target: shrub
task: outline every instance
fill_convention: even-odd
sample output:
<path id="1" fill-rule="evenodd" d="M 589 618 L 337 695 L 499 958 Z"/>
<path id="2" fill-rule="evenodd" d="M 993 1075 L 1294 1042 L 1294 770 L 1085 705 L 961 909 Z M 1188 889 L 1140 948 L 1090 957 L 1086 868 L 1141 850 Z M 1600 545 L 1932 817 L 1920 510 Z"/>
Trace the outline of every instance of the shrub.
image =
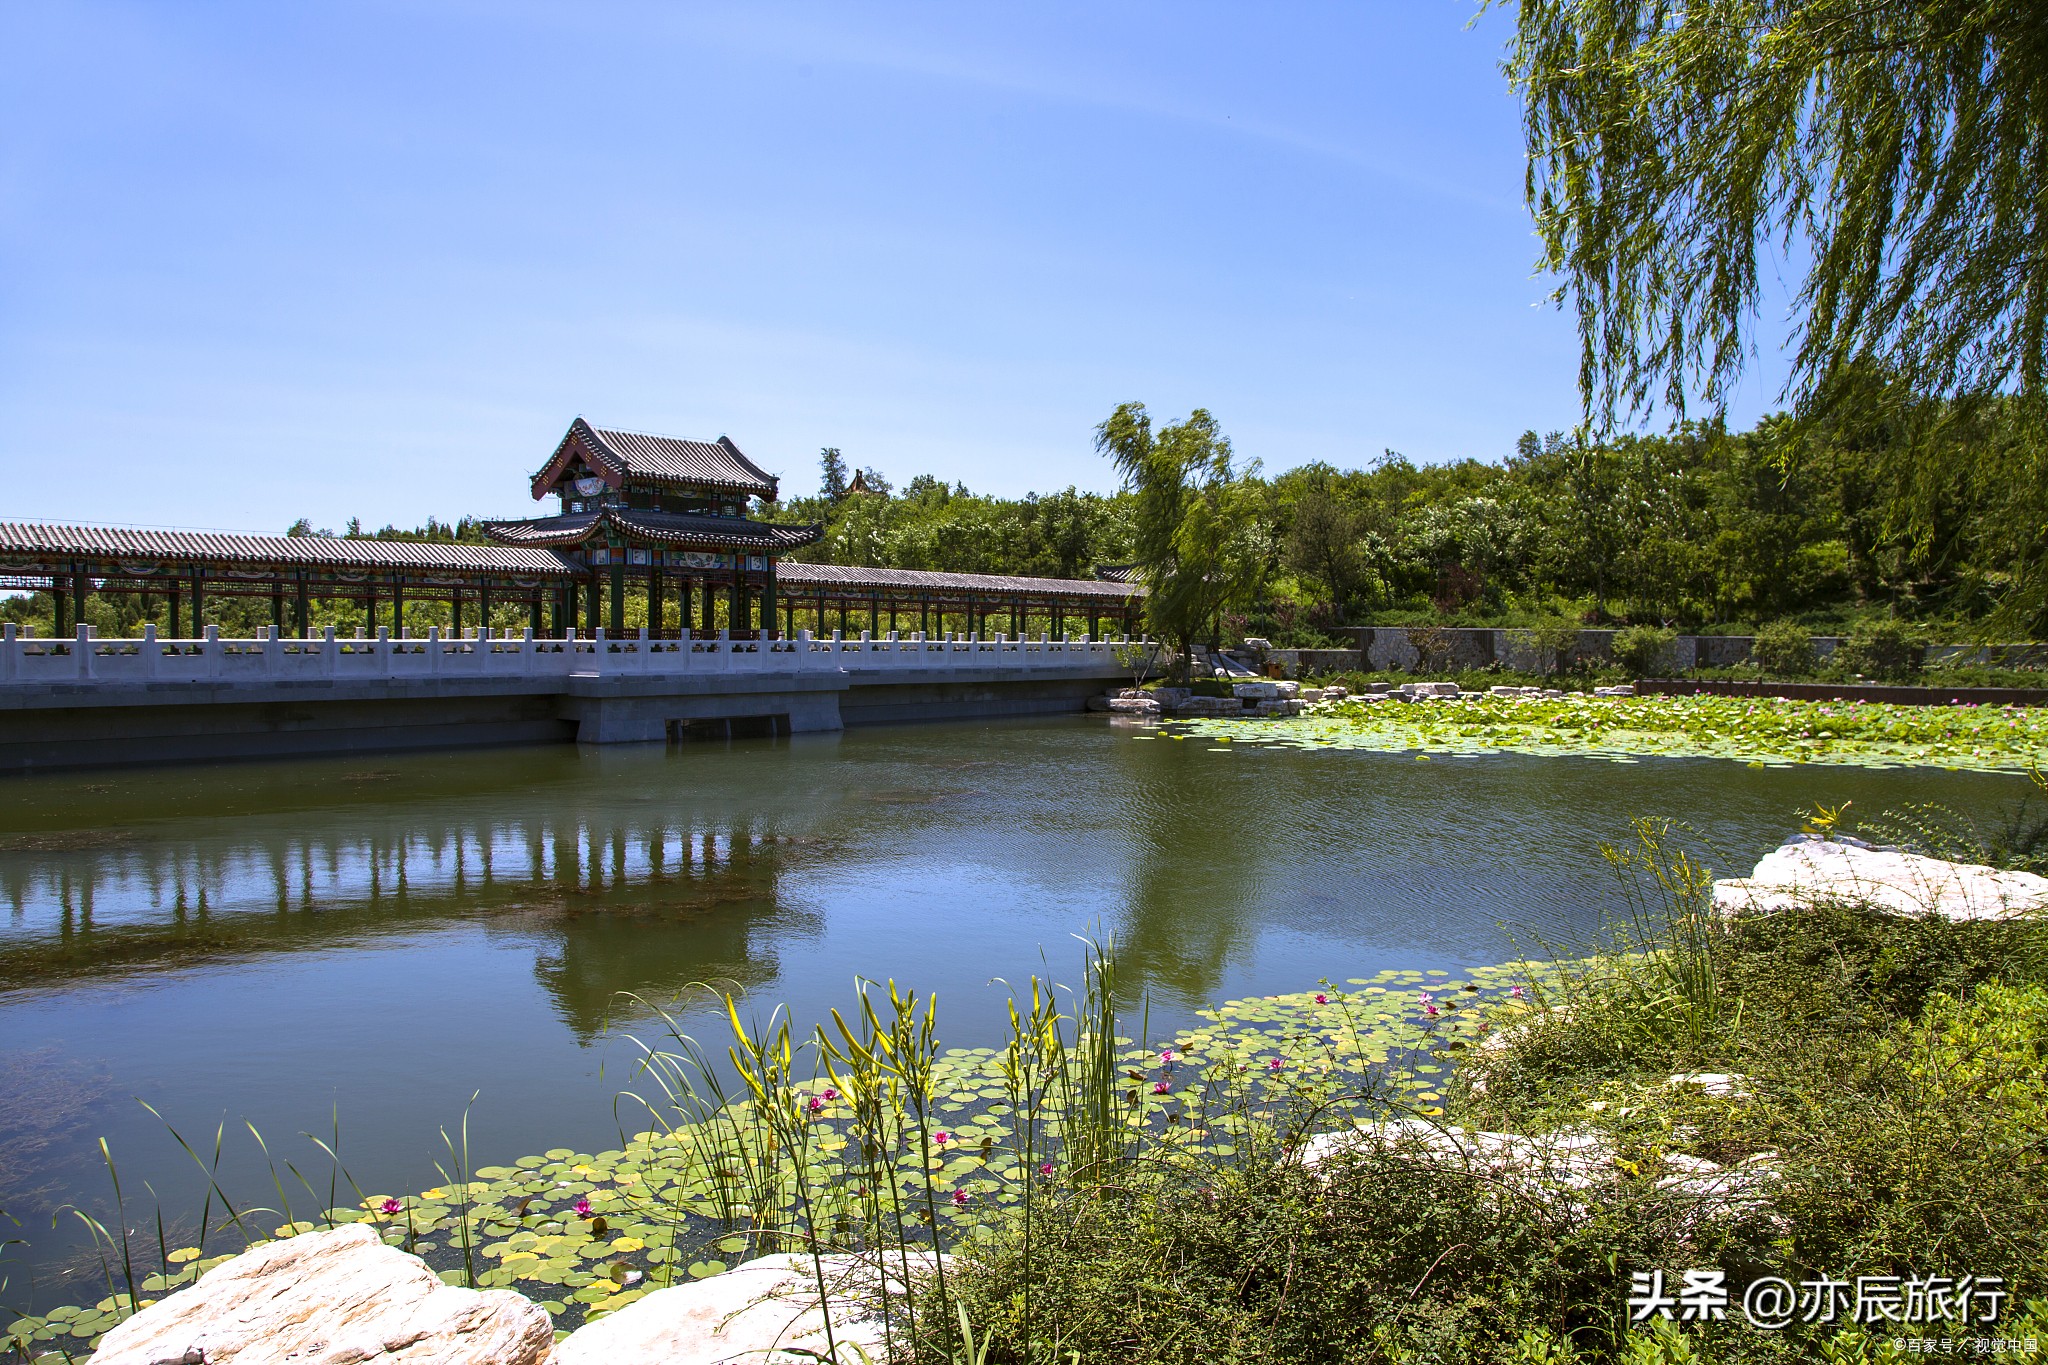
<path id="1" fill-rule="evenodd" d="M 1540 621 L 1515 635 L 1515 643 L 1536 653 L 1538 671 L 1553 674 L 1563 673 L 1577 662 L 1575 657 L 1580 637 L 1580 628 L 1577 622 L 1560 615 Z"/>
<path id="2" fill-rule="evenodd" d="M 1641 678 L 1671 671 L 1675 666 L 1675 632 L 1669 629 L 1647 626 L 1632 626 L 1617 632 L 1612 641 L 1612 658 L 1633 677 Z"/>
<path id="3" fill-rule="evenodd" d="M 1899 680 L 1912 677 L 1920 671 L 1925 646 L 1913 640 L 1901 622 L 1884 620 L 1859 627 L 1847 637 L 1837 652 L 1836 661 L 1842 668 L 1861 675 L 1882 680 Z"/>
<path id="4" fill-rule="evenodd" d="M 1780 678 L 1797 678 L 1811 675 L 1815 668 L 1815 656 L 1812 635 L 1791 621 L 1777 621 L 1764 626 L 1755 636 L 1751 651 L 1751 661 L 1761 673 Z"/>

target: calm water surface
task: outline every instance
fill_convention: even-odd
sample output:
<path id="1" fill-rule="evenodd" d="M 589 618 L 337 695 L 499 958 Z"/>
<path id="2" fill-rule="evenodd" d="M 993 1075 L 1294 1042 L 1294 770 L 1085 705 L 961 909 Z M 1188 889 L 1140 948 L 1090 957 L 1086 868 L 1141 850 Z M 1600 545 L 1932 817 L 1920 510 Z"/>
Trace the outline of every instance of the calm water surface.
<path id="1" fill-rule="evenodd" d="M 949 1045 L 996 1042 L 1006 978 L 1077 974 L 1077 932 L 1113 935 L 1161 1033 L 1209 1002 L 1404 967 L 1457 967 L 1509 958 L 1506 924 L 1564 937 L 1587 928 L 1616 892 L 1595 851 L 1640 813 L 1682 817 L 1741 871 L 1785 835 L 1799 807 L 1853 798 L 1859 811 L 1930 799 L 1982 810 L 2017 800 L 2023 779 L 1932 771 L 1762 770 L 1702 759 L 1615 763 L 1507 756 L 1433 762 L 1357 752 L 1224 752 L 1079 718 L 883 729 L 721 746 L 594 751 L 570 747 L 46 776 L 0 782 L 0 1207 L 22 1223 L 4 1306 L 20 1306 L 31 1269 L 46 1305 L 73 1291 L 81 1241 L 61 1207 L 108 1205 L 96 1139 L 107 1137 L 134 1210 L 196 1211 L 204 1185 L 140 1098 L 192 1137 L 228 1121 L 228 1184 L 276 1202 L 245 1122 L 325 1189 L 327 1164 L 300 1134 L 340 1132 L 344 1160 L 366 1191 L 427 1188 L 470 1096 L 469 1146 L 480 1165 L 560 1146 L 595 1151 L 618 1144 L 615 1094 L 631 1084 L 632 1034 L 653 1038 L 648 1002 L 677 1002 L 692 1030 L 717 1041 L 717 1020 L 686 993 L 694 981 L 737 983 L 762 1010 L 785 1003 L 805 1028 L 867 976 L 937 991 Z"/>

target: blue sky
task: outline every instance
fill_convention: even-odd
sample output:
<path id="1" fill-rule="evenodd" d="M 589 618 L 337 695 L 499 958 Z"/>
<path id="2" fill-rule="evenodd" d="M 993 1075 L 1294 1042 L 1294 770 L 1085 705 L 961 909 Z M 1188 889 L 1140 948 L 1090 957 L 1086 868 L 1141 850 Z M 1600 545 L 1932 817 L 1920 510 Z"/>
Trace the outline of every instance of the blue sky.
<path id="1" fill-rule="evenodd" d="M 900 480 L 922 471 L 998 493 L 1114 483 L 1090 430 L 1123 399 L 1169 417 L 1206 405 L 1245 455 L 1277 470 L 1314 460 L 1358 466 L 1389 446 L 1419 460 L 1503 456 L 1519 432 L 1575 421 L 1576 338 L 1533 272 L 1517 108 L 1497 68 L 1512 12 L 1474 13 L 1464 0 L 1323 4 L 934 4 L 92 3 L 10 4 L 0 15 L 11 75 L 0 95 L 0 413 L 9 516 L 276 530 L 301 514 L 328 525 L 530 513 L 524 482 L 578 412 L 607 424 L 708 439 L 726 433 L 797 493 L 813 489 L 822 444 Z"/>

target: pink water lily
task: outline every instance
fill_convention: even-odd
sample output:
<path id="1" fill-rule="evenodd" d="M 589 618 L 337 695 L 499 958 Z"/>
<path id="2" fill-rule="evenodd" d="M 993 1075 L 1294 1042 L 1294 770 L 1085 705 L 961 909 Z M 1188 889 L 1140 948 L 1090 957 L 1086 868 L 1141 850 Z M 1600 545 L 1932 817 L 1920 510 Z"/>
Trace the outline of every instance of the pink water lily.
<path id="1" fill-rule="evenodd" d="M 834 1101 L 839 1097 L 836 1089 L 827 1087 L 822 1093 L 822 1098 L 828 1102 Z"/>
<path id="2" fill-rule="evenodd" d="M 957 1189 L 952 1192 L 952 1201 L 956 1207 L 964 1207 L 969 1203 L 970 1197 L 966 1190 Z"/>
<path id="3" fill-rule="evenodd" d="M 1055 1169 L 1054 1163 L 1048 1161 L 1040 1164 L 1039 1171 L 1041 1176 L 1050 1178 L 1054 1173 Z"/>
<path id="4" fill-rule="evenodd" d="M 1162 1080 L 1154 1084 L 1153 1091 L 1154 1094 L 1165 1094 L 1170 1092 L 1171 1088 L 1168 1082 Z"/>
<path id="5" fill-rule="evenodd" d="M 387 1216 L 396 1215 L 403 1209 L 399 1199 L 388 1197 L 381 1202 L 380 1210 Z"/>
<path id="6" fill-rule="evenodd" d="M 1325 994 L 1319 993 L 1313 998 L 1316 1004 L 1323 1005 L 1328 1003 L 1328 999 Z"/>
<path id="7" fill-rule="evenodd" d="M 934 1134 L 934 1142 L 940 1146 L 944 1146 L 950 1139 L 951 1135 L 945 1131 L 939 1131 Z"/>
<path id="8" fill-rule="evenodd" d="M 1275 1057 L 1268 1060 L 1268 1069 L 1273 1072 L 1279 1072 L 1283 1067 L 1284 1064 L 1281 1058 Z"/>
<path id="9" fill-rule="evenodd" d="M 573 1212 L 579 1217 L 588 1218 L 591 1213 L 591 1202 L 586 1196 L 578 1198 L 573 1206 Z"/>

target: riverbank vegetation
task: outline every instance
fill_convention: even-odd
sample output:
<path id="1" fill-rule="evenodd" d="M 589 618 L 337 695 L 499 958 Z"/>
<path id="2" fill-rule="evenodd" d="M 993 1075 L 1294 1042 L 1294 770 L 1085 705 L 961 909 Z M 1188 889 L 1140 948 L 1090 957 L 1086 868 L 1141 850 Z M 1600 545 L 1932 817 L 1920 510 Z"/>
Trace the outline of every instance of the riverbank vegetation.
<path id="1" fill-rule="evenodd" d="M 2023 1338 L 2048 1332 L 2048 1246 L 2036 1213 L 2048 1198 L 2048 920 L 1955 924 L 1883 917 L 1843 904 L 1727 924 L 1708 908 L 1709 871 L 1667 826 L 1644 823 L 1633 845 L 1608 851 L 1630 907 L 1588 942 L 1527 944 L 1518 963 L 1463 973 L 1404 971 L 1223 1005 L 1175 1036 L 1147 1039 L 1143 1014 L 1120 1014 L 1114 953 L 1092 949 L 1077 989 L 1023 983 L 1004 1048 L 944 1049 L 934 1003 L 892 987 L 867 989 L 811 1039 L 727 1002 L 723 1039 L 701 1044 L 676 1026 L 652 1040 L 620 1109 L 640 1130 L 611 1152 L 552 1151 L 504 1166 L 472 1166 L 463 1129 L 452 1124 L 435 1187 L 410 1196 L 354 1188 L 336 1134 L 313 1145 L 323 1165 L 285 1160 L 265 1208 L 235 1204 L 217 1184 L 195 1228 L 128 1204 L 100 1223 L 108 1292 L 98 1303 L 22 1316 L 9 1327 L 17 1355 L 58 1358 L 252 1241 L 365 1221 L 457 1283 L 522 1289 L 568 1326 L 768 1251 L 954 1254 L 891 1322 L 895 1356 L 929 1362 L 1184 1361 L 1572 1362 L 1893 1360 L 1898 1337 Z M 1744 1285 L 1766 1273 L 1795 1284 L 1829 1276 L 1998 1277 L 2008 1296 L 1998 1323 L 1817 1320 L 1759 1329 L 1738 1311 Z M 1633 1275 L 1719 1269 L 1734 1296 L 1723 1318 L 1631 1321 Z M 1994 849 L 1938 812 L 1918 811 L 1866 832 L 2015 863 L 2042 853 L 2040 835 Z M 201 1168 L 218 1169 L 219 1133 L 180 1143 Z"/>
<path id="2" fill-rule="evenodd" d="M 1628 761 L 1651 755 L 1725 758 L 1763 767 L 1809 763 L 1872 767 L 1927 765 L 1978 771 L 2023 771 L 2048 762 L 2048 709 L 2011 706 L 1919 706 L 1738 697 L 1598 697 L 1575 693 L 1560 697 L 1479 695 L 1411 703 L 1353 698 L 1317 704 L 1312 713 L 1298 717 L 1174 722 L 1160 732 L 1168 738 L 1200 738 L 1255 749 L 1261 746 L 1415 752 L 1418 758 L 1509 752 Z"/>

